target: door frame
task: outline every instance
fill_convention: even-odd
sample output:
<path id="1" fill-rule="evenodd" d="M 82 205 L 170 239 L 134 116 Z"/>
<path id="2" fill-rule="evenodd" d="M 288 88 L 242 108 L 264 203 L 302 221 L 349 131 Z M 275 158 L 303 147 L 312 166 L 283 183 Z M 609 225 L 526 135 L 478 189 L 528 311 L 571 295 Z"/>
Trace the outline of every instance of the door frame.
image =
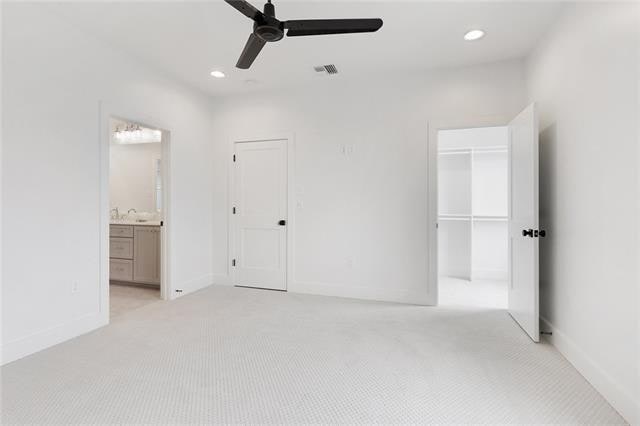
<path id="1" fill-rule="evenodd" d="M 466 118 L 432 120 L 427 126 L 428 138 L 427 157 L 428 211 L 428 268 L 427 305 L 437 306 L 439 302 L 438 241 L 438 132 L 446 130 L 458 130 L 474 128 L 499 127 L 507 126 L 513 116 L 501 115 L 491 115 Z"/>
<path id="2" fill-rule="evenodd" d="M 99 226 L 99 277 L 100 289 L 99 296 L 100 316 L 105 323 L 109 323 L 110 306 L 109 285 L 109 236 L 110 214 L 109 183 L 110 157 L 110 122 L 111 118 L 120 119 L 138 124 L 145 127 L 161 130 L 162 134 L 161 151 L 161 165 L 163 181 L 162 196 L 162 214 L 163 220 L 161 228 L 161 276 L 160 291 L 162 300 L 172 300 L 173 296 L 170 272 L 171 256 L 171 176 L 170 157 L 171 133 L 168 124 L 146 114 L 140 110 L 99 100 L 98 106 L 99 112 L 99 173 L 100 177 L 99 200 L 100 215 Z"/>
<path id="3" fill-rule="evenodd" d="M 291 132 L 276 134 L 271 134 L 267 136 L 237 137 L 231 139 L 229 143 L 229 168 L 228 191 L 229 195 L 228 218 L 228 273 L 231 285 L 236 286 L 237 282 L 236 270 L 232 265 L 232 261 L 236 256 L 236 245 L 235 216 L 232 211 L 236 201 L 235 186 L 235 172 L 234 157 L 236 144 L 254 142 L 264 142 L 284 140 L 286 144 L 287 160 L 287 191 L 286 196 L 287 200 L 286 253 L 285 284 L 285 291 L 292 291 L 295 286 L 294 282 L 295 240 L 295 158 L 295 134 Z"/>

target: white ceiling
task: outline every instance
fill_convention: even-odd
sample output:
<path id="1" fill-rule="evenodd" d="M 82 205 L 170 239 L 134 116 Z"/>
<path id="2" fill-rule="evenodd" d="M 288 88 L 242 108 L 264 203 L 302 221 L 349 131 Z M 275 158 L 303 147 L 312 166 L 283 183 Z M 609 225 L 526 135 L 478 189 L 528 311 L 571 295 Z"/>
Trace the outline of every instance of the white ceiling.
<path id="1" fill-rule="evenodd" d="M 279 19 L 377 17 L 384 19 L 384 25 L 377 33 L 287 38 L 266 46 L 250 70 L 235 69 L 236 61 L 252 28 L 252 22 L 221 0 L 207 2 L 110 2 L 57 4 L 55 8 L 68 20 L 110 43 L 128 51 L 154 67 L 160 68 L 185 83 L 213 95 L 296 86 L 320 78 L 357 78 L 363 74 L 414 71 L 439 67 L 462 66 L 522 57 L 528 53 L 561 12 L 561 2 L 501 2 L 353 1 L 314 1 L 274 0 Z M 336 77 L 321 76 L 313 71 L 313 65 L 335 63 L 341 73 Z M 462 35 L 471 28 L 483 28 L 487 35 L 481 41 L 465 42 Z M 215 79 L 208 74 L 214 69 L 222 69 L 228 76 L 224 79 Z M 254 1 L 255 7 L 262 7 L 260 2 Z"/>

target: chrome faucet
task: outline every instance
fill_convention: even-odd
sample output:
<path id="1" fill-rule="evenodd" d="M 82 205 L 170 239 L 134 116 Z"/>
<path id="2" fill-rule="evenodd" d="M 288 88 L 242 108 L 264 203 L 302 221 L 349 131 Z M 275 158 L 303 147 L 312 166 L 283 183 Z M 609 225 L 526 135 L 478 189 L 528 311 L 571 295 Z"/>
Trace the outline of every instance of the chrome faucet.
<path id="1" fill-rule="evenodd" d="M 137 212 L 135 208 L 132 208 L 128 210 L 127 215 L 128 215 L 133 211 L 134 213 L 138 213 Z"/>
<path id="2" fill-rule="evenodd" d="M 111 209 L 110 214 L 111 212 L 111 217 L 116 220 L 120 218 L 118 207 Z M 113 214 L 115 211 L 115 215 Z"/>

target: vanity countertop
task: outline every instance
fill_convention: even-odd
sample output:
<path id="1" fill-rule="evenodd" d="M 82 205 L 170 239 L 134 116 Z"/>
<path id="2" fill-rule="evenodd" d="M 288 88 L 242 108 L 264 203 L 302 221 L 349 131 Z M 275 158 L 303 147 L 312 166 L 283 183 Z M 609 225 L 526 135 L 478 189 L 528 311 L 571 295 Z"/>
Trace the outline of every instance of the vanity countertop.
<path id="1" fill-rule="evenodd" d="M 110 225 L 116 225 L 139 226 L 161 226 L 161 222 L 162 221 L 158 220 L 138 221 L 130 219 L 110 219 Z"/>

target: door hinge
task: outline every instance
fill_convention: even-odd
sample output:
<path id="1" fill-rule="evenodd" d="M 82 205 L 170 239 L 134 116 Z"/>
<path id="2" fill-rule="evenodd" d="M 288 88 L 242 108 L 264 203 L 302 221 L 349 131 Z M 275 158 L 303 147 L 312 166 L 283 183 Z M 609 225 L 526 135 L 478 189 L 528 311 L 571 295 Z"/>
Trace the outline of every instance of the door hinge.
<path id="1" fill-rule="evenodd" d="M 232 210 L 232 214 L 236 214 L 236 207 L 233 207 Z"/>
<path id="2" fill-rule="evenodd" d="M 235 267 L 236 265 L 236 259 L 232 259 L 232 266 Z"/>
<path id="3" fill-rule="evenodd" d="M 233 158 L 233 162 L 236 162 L 236 156 L 234 153 Z"/>

